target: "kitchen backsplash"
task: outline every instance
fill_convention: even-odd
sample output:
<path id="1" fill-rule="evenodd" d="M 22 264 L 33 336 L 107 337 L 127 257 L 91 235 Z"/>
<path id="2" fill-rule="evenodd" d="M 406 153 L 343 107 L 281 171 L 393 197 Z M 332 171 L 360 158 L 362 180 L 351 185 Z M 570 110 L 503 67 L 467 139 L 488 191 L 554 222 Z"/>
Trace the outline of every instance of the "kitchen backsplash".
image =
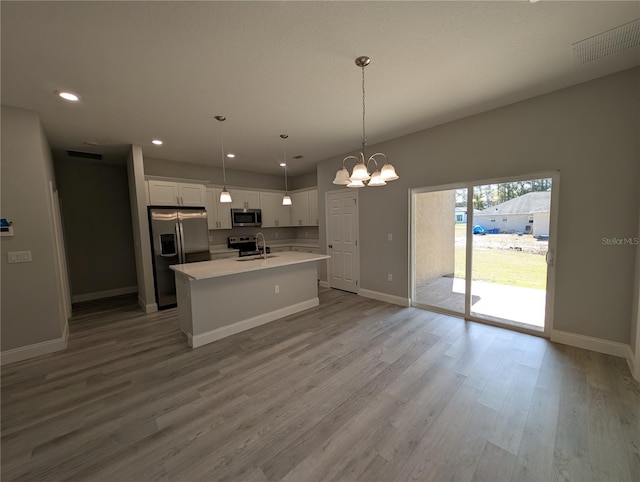
<path id="1" fill-rule="evenodd" d="M 288 239 L 302 239 L 317 240 L 319 237 L 319 230 L 317 226 L 311 226 L 307 227 L 280 227 L 268 228 L 242 227 L 225 230 L 209 230 L 209 240 L 211 245 L 217 245 L 226 244 L 228 236 L 254 235 L 259 232 L 263 233 L 267 241 L 272 241 Z"/>

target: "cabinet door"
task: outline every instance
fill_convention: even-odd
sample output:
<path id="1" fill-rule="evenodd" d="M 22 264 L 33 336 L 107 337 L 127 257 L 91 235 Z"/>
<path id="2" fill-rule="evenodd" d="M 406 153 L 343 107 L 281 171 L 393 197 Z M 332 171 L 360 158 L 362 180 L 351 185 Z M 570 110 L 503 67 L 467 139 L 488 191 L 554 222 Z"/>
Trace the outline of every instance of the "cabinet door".
<path id="1" fill-rule="evenodd" d="M 309 219 L 309 199 L 308 192 L 304 192 L 292 193 L 292 226 L 306 226 L 310 224 Z"/>
<path id="2" fill-rule="evenodd" d="M 261 208 L 260 197 L 260 193 L 256 191 L 245 191 L 245 197 L 248 209 L 259 209 Z"/>
<path id="3" fill-rule="evenodd" d="M 212 188 L 206 188 L 206 203 L 205 207 L 207 211 L 208 229 L 218 229 L 217 211 L 216 207 L 215 190 Z"/>
<path id="4" fill-rule="evenodd" d="M 206 187 L 200 184 L 182 183 L 178 183 L 178 193 L 180 200 L 180 205 L 191 206 L 206 206 Z"/>
<path id="5" fill-rule="evenodd" d="M 174 182 L 152 180 L 148 180 L 149 198 L 149 205 L 179 205 L 179 200 L 178 185 Z"/>
<path id="6" fill-rule="evenodd" d="M 217 188 L 206 188 L 206 206 L 208 214 L 208 225 L 209 229 L 230 229 L 231 227 L 230 209 L 229 204 L 219 202 L 220 194 L 223 189 Z"/>
<path id="7" fill-rule="evenodd" d="M 269 192 L 260 192 L 260 203 L 262 211 L 262 227 L 277 227 L 278 215 L 278 210 L 276 202 L 277 194 Z"/>
<path id="8" fill-rule="evenodd" d="M 218 229 L 231 229 L 232 225 L 231 222 L 231 214 L 230 216 L 231 204 L 229 203 L 219 203 L 220 195 L 223 190 L 222 188 L 215 188 L 214 190 L 215 194 L 214 198 L 218 223 Z"/>
<path id="9" fill-rule="evenodd" d="M 288 205 L 286 206 L 282 205 L 282 197 L 284 194 L 280 196 L 279 195 L 277 204 L 279 213 L 278 216 L 278 226 L 281 227 L 287 226 L 291 226 L 291 218 L 292 206 Z"/>
<path id="10" fill-rule="evenodd" d="M 312 190 L 308 191 L 309 201 L 309 211 L 310 225 L 319 225 L 318 218 L 318 190 Z"/>

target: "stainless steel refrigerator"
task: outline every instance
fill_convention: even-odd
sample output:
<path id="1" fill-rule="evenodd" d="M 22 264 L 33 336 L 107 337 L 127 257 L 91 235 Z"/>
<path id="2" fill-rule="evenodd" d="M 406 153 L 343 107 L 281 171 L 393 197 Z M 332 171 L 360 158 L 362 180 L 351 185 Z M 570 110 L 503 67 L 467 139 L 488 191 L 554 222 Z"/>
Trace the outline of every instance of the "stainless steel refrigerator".
<path id="1" fill-rule="evenodd" d="M 171 265 L 210 260 L 207 215 L 205 208 L 197 207 L 181 207 L 149 206 L 148 210 L 154 273 L 154 284 L 157 304 L 159 309 L 176 306 L 176 290 L 174 272 L 168 267 Z"/>

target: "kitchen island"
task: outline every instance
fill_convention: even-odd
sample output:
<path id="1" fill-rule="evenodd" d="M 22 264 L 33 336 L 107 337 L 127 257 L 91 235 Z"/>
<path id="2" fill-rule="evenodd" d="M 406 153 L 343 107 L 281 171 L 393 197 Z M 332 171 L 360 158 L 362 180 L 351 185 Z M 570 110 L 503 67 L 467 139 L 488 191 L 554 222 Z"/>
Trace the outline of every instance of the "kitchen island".
<path id="1" fill-rule="evenodd" d="M 175 265 L 171 266 L 175 274 L 179 322 L 181 330 L 186 334 L 190 346 L 197 347 L 318 305 L 317 261 L 328 259 L 327 255 L 296 252 L 281 252 L 265 259 L 253 258 L 234 258 Z"/>

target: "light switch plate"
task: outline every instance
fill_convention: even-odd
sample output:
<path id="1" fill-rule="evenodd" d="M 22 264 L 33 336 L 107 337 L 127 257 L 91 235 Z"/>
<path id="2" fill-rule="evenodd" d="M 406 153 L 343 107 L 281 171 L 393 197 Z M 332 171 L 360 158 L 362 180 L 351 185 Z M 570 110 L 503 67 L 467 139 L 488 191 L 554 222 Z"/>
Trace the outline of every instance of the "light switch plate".
<path id="1" fill-rule="evenodd" d="M 32 262 L 32 256 L 31 251 L 18 251 L 14 252 L 7 252 L 8 260 L 9 265 L 10 264 Z"/>

